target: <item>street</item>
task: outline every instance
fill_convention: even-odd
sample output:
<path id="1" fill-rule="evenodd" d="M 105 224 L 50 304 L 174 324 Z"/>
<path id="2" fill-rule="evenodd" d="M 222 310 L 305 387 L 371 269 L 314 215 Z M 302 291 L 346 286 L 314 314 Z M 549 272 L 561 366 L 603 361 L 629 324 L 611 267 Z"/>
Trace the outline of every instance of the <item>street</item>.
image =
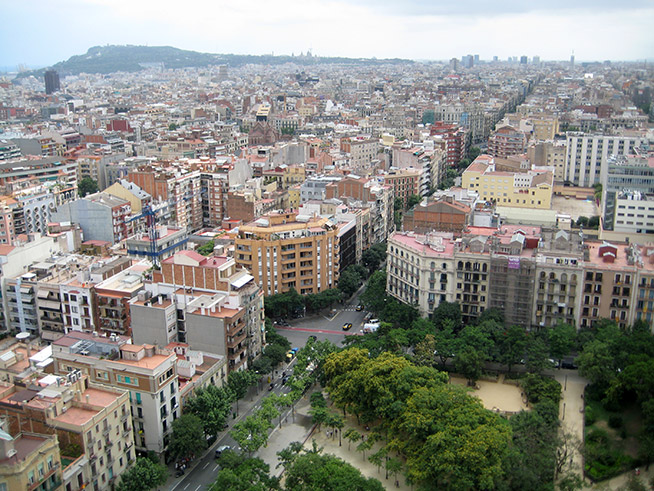
<path id="1" fill-rule="evenodd" d="M 286 327 L 280 326 L 275 326 L 278 332 L 283 335 L 291 342 L 292 346 L 300 348 L 304 346 L 309 336 L 314 335 L 320 340 L 329 340 L 337 346 L 341 347 L 346 335 L 359 335 L 364 323 L 365 311 L 355 311 L 358 304 L 358 296 L 356 295 L 345 305 L 336 309 L 336 313 L 332 317 L 324 316 L 314 316 L 309 318 L 293 319 L 288 320 L 290 326 Z M 348 331 L 343 331 L 343 325 L 347 323 L 352 323 L 352 328 Z"/>
<path id="2" fill-rule="evenodd" d="M 215 480 L 219 467 L 215 458 L 215 449 L 223 445 L 228 445 L 234 448 L 238 446 L 229 433 L 234 424 L 244 419 L 259 408 L 261 400 L 272 392 L 279 394 L 288 393 L 289 389 L 281 384 L 281 376 L 277 375 L 273 381 L 275 385 L 273 391 L 268 391 L 268 383 L 261 384 L 262 390 L 251 389 L 250 393 L 243 399 L 239 401 L 239 414 L 236 419 L 229 419 L 229 428 L 219 434 L 217 439 L 204 456 L 198 458 L 191 466 L 184 475 L 178 478 L 171 477 L 162 489 L 189 491 L 208 490 Z M 346 335 L 357 335 L 361 332 L 366 311 L 355 311 L 358 304 L 357 294 L 345 305 L 338 309 L 332 317 L 316 316 L 309 318 L 289 320 L 290 327 L 275 326 L 279 333 L 288 338 L 293 347 L 303 348 L 310 335 L 315 335 L 318 340 L 329 340 L 340 347 Z M 284 368 L 278 369 L 277 374 L 284 370 L 290 373 L 295 359 L 288 364 L 284 364 Z M 342 326 L 346 323 L 352 323 L 352 328 L 348 331 L 343 331 Z M 302 435 L 297 435 L 298 440 Z"/>

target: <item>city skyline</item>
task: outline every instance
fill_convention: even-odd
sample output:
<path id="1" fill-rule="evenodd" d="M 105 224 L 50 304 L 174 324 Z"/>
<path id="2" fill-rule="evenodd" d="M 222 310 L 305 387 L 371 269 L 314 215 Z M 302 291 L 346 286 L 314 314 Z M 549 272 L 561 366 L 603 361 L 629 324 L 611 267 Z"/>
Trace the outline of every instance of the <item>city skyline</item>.
<path id="1" fill-rule="evenodd" d="M 504 61 L 510 56 L 539 56 L 541 60 L 566 60 L 574 51 L 577 61 L 642 60 L 654 53 L 654 40 L 649 32 L 649 19 L 654 18 L 654 6 L 649 2 L 637 0 L 618 5 L 605 1 L 552 2 L 544 9 L 511 1 L 496 2 L 491 5 L 478 1 L 461 4 L 415 0 L 401 4 L 366 0 L 334 1 L 312 0 L 301 4 L 296 0 L 271 3 L 257 0 L 236 4 L 196 0 L 180 4 L 167 0 L 155 3 L 149 0 L 141 2 L 94 0 L 66 0 L 56 4 L 16 3 L 4 6 L 7 19 L 12 19 L 0 35 L 0 67 L 13 68 L 21 64 L 33 67 L 48 66 L 85 52 L 91 46 L 108 44 L 165 45 L 207 53 L 270 54 L 298 55 L 309 50 L 315 55 L 378 58 L 404 58 L 418 60 L 443 60 L 468 54 L 479 54 L 483 61 L 497 56 Z"/>

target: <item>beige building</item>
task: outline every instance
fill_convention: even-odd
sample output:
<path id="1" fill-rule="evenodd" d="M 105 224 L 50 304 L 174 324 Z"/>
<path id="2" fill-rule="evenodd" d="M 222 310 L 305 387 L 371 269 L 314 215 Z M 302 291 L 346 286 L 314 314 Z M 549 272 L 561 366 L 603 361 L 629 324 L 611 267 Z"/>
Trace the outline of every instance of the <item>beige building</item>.
<path id="1" fill-rule="evenodd" d="M 137 448 L 142 451 L 164 452 L 169 440 L 172 423 L 181 413 L 179 406 L 179 385 L 176 367 L 177 358 L 174 353 L 151 345 L 140 345 L 128 344 L 128 338 L 118 336 L 102 337 L 80 332 L 71 332 L 52 344 L 55 373 L 64 374 L 78 370 L 97 383 L 128 391 L 131 411 L 127 407 L 127 414 L 131 417 L 130 432 L 133 426 L 135 433 L 134 439 Z"/>
<path id="2" fill-rule="evenodd" d="M 266 295 L 284 292 L 293 288 L 301 294 L 317 293 L 336 286 L 339 272 L 339 251 L 338 226 L 328 219 L 305 216 L 293 212 L 270 213 L 255 221 L 240 227 L 235 243 L 237 264 L 248 269 Z"/>
<path id="3" fill-rule="evenodd" d="M 70 489 L 109 490 L 135 457 L 133 436 L 127 391 L 89 383 L 89 378 L 72 369 L 66 377 L 47 375 L 26 388 L 10 385 L 0 390 L 0 417 L 7 419 L 10 434 L 31 432 L 56 435 L 61 455 L 71 461 L 81 458 L 72 469 L 66 469 L 66 479 L 71 485 Z"/>
<path id="4" fill-rule="evenodd" d="M 484 155 L 477 158 L 464 172 L 462 176 L 462 188 L 477 192 L 482 200 L 494 202 L 499 206 L 550 210 L 553 188 L 553 176 L 551 172 L 538 172 L 534 171 L 520 172 L 500 172 L 496 171 L 493 157 Z"/>
<path id="5" fill-rule="evenodd" d="M 0 490 L 55 490 L 62 489 L 62 474 L 60 454 L 56 435 L 42 435 L 28 432 L 24 432 L 13 437 L 4 430 L 0 430 Z"/>

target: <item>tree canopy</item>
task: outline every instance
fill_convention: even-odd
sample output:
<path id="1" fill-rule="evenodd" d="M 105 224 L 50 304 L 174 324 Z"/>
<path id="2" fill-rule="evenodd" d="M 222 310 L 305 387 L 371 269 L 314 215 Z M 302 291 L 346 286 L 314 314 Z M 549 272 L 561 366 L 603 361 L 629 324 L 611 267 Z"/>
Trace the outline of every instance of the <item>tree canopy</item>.
<path id="1" fill-rule="evenodd" d="M 96 181 L 89 177 L 85 177 L 79 181 L 78 186 L 78 193 L 80 197 L 84 197 L 89 194 L 92 194 L 98 192 L 98 185 Z"/>
<path id="2" fill-rule="evenodd" d="M 167 481 L 168 475 L 168 470 L 164 465 L 154 462 L 148 458 L 137 458 L 134 464 L 125 471 L 122 475 L 119 483 L 116 488 L 117 491 L 147 491 L 158 487 L 162 485 Z"/>

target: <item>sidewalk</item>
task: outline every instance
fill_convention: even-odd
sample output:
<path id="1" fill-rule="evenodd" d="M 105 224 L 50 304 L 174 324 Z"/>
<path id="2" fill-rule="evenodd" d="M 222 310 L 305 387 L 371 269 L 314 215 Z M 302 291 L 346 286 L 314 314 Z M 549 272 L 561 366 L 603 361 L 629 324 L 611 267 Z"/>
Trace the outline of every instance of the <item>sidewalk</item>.
<path id="1" fill-rule="evenodd" d="M 218 445 L 219 440 L 225 435 L 229 433 L 235 424 L 241 421 L 249 412 L 254 407 L 260 405 L 262 399 L 268 395 L 264 385 L 264 389 L 257 392 L 256 387 L 252 387 L 244 398 L 238 401 L 238 416 L 233 420 L 233 415 L 236 411 L 236 404 L 233 404 L 232 412 L 229 416 L 227 422 L 229 427 L 219 434 L 217 439 L 212 445 L 208 447 L 206 451 L 196 457 L 190 464 L 184 473 L 189 474 L 207 454 L 213 452 Z M 167 465 L 169 472 L 169 477 L 165 484 L 157 489 L 160 490 L 169 490 L 179 482 L 180 478 L 175 478 L 175 460 Z"/>

